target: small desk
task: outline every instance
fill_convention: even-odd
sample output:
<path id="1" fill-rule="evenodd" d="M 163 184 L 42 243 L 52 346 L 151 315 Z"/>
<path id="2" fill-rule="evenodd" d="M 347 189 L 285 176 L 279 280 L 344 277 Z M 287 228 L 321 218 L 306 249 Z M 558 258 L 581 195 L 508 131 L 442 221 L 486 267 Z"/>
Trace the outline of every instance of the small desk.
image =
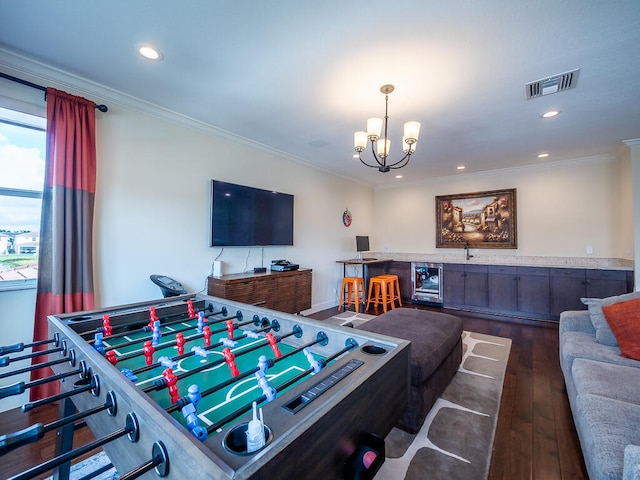
<path id="1" fill-rule="evenodd" d="M 368 294 L 369 280 L 368 266 L 371 264 L 377 264 L 387 262 L 391 260 L 383 259 L 368 260 L 358 259 L 349 259 L 345 260 L 339 260 L 335 262 L 343 264 L 343 278 L 346 277 L 346 269 L 347 265 L 361 265 L 363 269 L 364 290 L 365 302 Z"/>

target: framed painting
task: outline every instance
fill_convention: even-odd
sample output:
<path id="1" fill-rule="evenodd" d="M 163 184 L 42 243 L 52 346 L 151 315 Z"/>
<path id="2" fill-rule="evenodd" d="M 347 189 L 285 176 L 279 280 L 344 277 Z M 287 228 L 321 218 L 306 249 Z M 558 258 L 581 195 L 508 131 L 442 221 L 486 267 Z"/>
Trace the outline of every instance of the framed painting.
<path id="1" fill-rule="evenodd" d="M 501 248 L 508 249 L 517 249 L 516 189 L 505 189 L 492 191 L 436 196 L 436 248 L 458 248 L 463 247 L 493 249 Z"/>

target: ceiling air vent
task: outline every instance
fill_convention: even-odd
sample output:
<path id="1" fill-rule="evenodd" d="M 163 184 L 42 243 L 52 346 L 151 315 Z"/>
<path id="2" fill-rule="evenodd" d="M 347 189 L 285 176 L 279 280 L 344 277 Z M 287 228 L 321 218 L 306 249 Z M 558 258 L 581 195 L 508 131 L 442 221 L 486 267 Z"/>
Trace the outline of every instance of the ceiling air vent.
<path id="1" fill-rule="evenodd" d="M 575 69 L 575 70 L 545 78 L 525 85 L 526 91 L 527 99 L 531 99 L 566 90 L 575 87 L 578 79 L 579 69 Z"/>

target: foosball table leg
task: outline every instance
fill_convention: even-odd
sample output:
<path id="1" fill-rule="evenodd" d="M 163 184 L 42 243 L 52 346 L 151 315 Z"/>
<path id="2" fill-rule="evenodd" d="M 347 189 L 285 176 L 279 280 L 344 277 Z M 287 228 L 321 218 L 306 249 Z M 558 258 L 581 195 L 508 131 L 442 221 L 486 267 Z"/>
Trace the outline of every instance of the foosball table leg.
<path id="1" fill-rule="evenodd" d="M 55 456 L 67 453 L 72 450 L 73 446 L 74 424 L 70 423 L 59 428 L 56 434 Z M 68 398 L 61 401 L 59 405 L 59 414 L 58 418 L 65 418 L 76 413 L 76 408 L 72 400 Z M 71 460 L 59 466 L 54 472 L 52 480 L 69 480 L 70 476 L 70 472 Z"/>

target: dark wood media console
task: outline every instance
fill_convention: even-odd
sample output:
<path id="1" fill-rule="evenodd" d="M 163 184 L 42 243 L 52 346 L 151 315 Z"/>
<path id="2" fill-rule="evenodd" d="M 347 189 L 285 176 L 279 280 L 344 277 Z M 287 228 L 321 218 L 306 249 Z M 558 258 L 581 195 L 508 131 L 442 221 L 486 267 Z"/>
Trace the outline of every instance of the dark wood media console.
<path id="1" fill-rule="evenodd" d="M 281 272 L 269 271 L 262 273 L 246 273 L 230 274 L 219 277 L 209 276 L 207 280 L 207 294 L 213 296 L 254 305 L 259 304 L 274 310 L 290 313 L 298 313 L 311 307 L 312 285 L 312 269 L 300 269 L 298 270 Z"/>
<path id="2" fill-rule="evenodd" d="M 157 453 L 153 445 L 162 442 L 170 462 L 166 478 L 184 480 L 207 477 L 218 479 L 307 478 L 342 479 L 349 459 L 357 451 L 362 435 L 371 434 L 384 438 L 407 406 L 409 379 L 409 342 L 368 332 L 335 326 L 297 316 L 203 295 L 192 295 L 84 312 L 49 317 L 49 333 L 65 344 L 67 350 L 74 350 L 74 366 L 67 362 L 53 366 L 56 374 L 73 370 L 83 361 L 93 376 L 99 378 L 100 391 L 88 391 L 72 396 L 75 407 L 82 411 L 104 404 L 107 395 L 113 395 L 117 401 L 117 411 L 112 415 L 105 412 L 87 417 L 86 422 L 98 439 L 128 426 L 127 416 L 134 414 L 139 426 L 139 437 L 134 441 L 125 436 L 102 446 L 121 475 L 148 461 Z M 343 353 L 321 370 L 263 404 L 265 423 L 271 431 L 272 439 L 264 448 L 253 454 L 236 454 L 223 444 L 229 432 L 250 420 L 250 413 L 242 415 L 211 434 L 203 443 L 139 387 L 130 381 L 86 340 L 89 332 L 102 325 L 102 315 L 109 312 L 114 333 L 148 322 L 150 305 L 155 307 L 159 318 L 185 311 L 187 300 L 192 300 L 199 311 L 218 312 L 224 308 L 228 315 L 240 314 L 244 321 L 253 319 L 263 325 L 277 325 L 280 332 L 301 330 L 301 334 L 281 339 L 283 344 L 299 348 L 326 334 L 327 341 L 310 347 L 314 354 L 328 357 L 350 345 L 349 351 Z M 319 384 L 330 385 L 303 408 L 295 408 Z M 78 388 L 74 377 L 60 383 L 63 392 Z M 340 376 L 354 364 L 358 366 L 352 375 Z M 50 354 L 50 360 L 60 357 L 60 353 Z M 150 473 L 143 478 L 158 478 Z"/>

